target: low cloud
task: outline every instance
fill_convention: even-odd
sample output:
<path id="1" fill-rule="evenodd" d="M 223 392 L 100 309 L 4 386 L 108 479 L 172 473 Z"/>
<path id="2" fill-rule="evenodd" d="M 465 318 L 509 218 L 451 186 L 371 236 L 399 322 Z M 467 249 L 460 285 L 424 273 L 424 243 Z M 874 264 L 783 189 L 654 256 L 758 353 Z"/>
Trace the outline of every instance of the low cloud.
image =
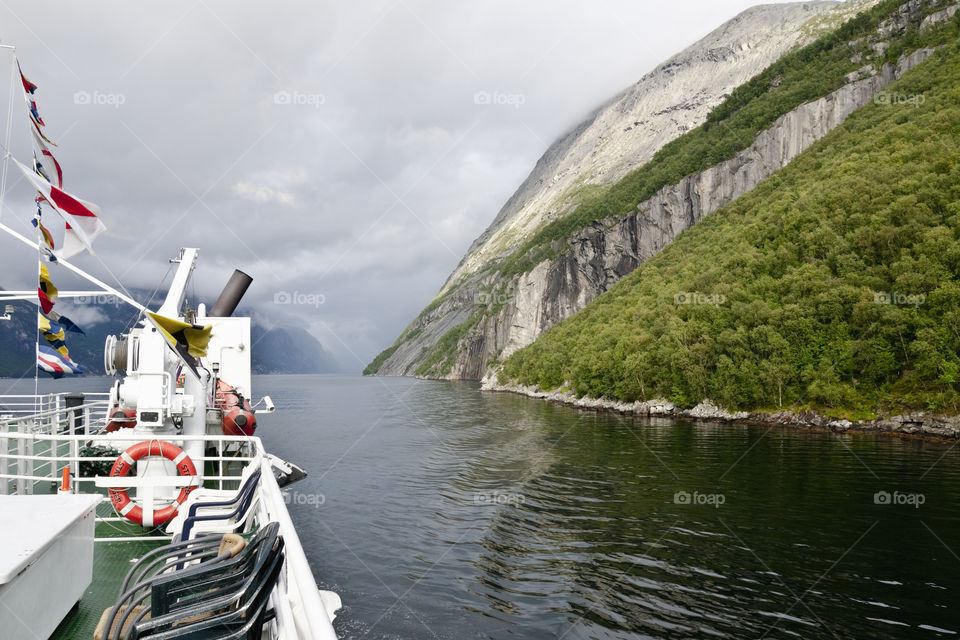
<path id="1" fill-rule="evenodd" d="M 607 0 L 592 4 L 567 1 L 544 6 L 503 0 L 457 5 L 436 0 L 343 4 L 297 1 L 268 6 L 215 0 L 199 3 L 175 0 L 145 11 L 126 2 L 108 2 L 109 21 L 92 20 L 86 5 L 58 5 L 54 20 L 43 4 L 0 5 L 4 42 L 15 44 L 25 73 L 39 88 L 35 97 L 64 171 L 65 188 L 101 206 L 110 232 L 97 241 L 97 257 L 79 256 L 75 262 L 113 285 L 113 273 L 128 287 L 154 290 L 171 268 L 168 261 L 183 246 L 199 247 L 202 256 L 190 297 L 210 303 L 235 266 L 252 274 L 256 280 L 243 305 L 277 314 L 276 291 L 323 293 L 325 304 L 296 310 L 326 347 L 358 371 L 428 303 L 467 250 L 552 142 L 597 105 L 753 2 L 693 0 L 670 5 Z M 0 252 L 0 287 L 30 289 L 36 278 L 36 252 L 5 239 Z M 33 193 L 11 172 L 1 213 L 3 221 L 32 239 Z M 14 96 L 13 155 L 24 162 L 30 157 L 26 115 L 18 88 Z M 51 274 L 58 286 L 90 288 L 54 265 Z M 75 308 L 78 322 L 97 322 L 99 310 Z M 55 238 L 62 238 L 62 224 L 49 221 Z M 479 104 L 474 97 L 490 91 L 490 104 Z M 494 91 L 513 97 L 495 105 Z M 12 60 L 2 52 L 0 66 Z"/>

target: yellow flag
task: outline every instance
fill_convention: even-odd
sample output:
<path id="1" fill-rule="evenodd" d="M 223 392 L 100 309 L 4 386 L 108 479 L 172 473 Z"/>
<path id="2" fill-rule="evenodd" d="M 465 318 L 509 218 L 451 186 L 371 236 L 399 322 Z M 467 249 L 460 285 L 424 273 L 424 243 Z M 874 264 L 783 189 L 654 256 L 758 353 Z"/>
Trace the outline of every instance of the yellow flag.
<path id="1" fill-rule="evenodd" d="M 46 266 L 41 263 L 40 268 L 38 295 L 39 300 L 43 313 L 49 313 L 59 292 L 50 280 L 49 272 Z"/>
<path id="2" fill-rule="evenodd" d="M 69 352 L 65 342 L 65 330 L 57 324 L 52 322 L 42 314 L 38 314 L 38 323 L 39 329 L 52 348 L 63 356 L 69 357 Z"/>
<path id="3" fill-rule="evenodd" d="M 185 323 L 176 319 L 165 317 L 148 311 L 147 314 L 170 345 L 182 355 L 196 358 L 206 356 L 208 343 L 211 336 L 212 325 L 198 325 Z"/>
<path id="4" fill-rule="evenodd" d="M 198 325 L 185 323 L 176 319 L 166 317 L 147 311 L 147 317 L 194 375 L 199 378 L 199 373 L 196 366 L 196 359 L 206 355 L 208 343 L 211 336 L 212 325 Z"/>

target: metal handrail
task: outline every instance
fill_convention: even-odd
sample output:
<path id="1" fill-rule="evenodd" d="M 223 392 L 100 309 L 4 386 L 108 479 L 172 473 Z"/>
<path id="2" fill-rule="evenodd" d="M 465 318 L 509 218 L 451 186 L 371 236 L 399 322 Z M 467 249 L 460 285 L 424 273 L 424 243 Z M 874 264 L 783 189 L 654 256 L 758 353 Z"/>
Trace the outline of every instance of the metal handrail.
<path id="1" fill-rule="evenodd" d="M 89 402 L 71 407 L 60 406 L 29 413 L 18 414 L 7 411 L 0 412 L 0 424 L 5 423 L 14 423 L 30 421 L 41 421 L 45 418 L 57 417 L 60 420 L 68 420 L 72 417 L 80 413 L 84 414 L 92 410 L 100 411 L 107 409 L 110 402 L 106 399 Z M 106 412 L 104 411 L 104 417 L 106 417 Z"/>
<path id="2" fill-rule="evenodd" d="M 286 566 L 279 580 L 278 591 L 286 594 L 286 598 L 274 599 L 275 609 L 283 627 L 296 629 L 292 638 L 308 638 L 336 640 L 327 611 L 298 535 L 288 512 L 269 459 L 264 459 L 259 487 L 260 497 L 257 514 L 266 521 L 277 521 L 280 526 L 280 533 L 285 539 Z"/>
<path id="3" fill-rule="evenodd" d="M 231 463 L 249 464 L 263 448 L 259 438 L 247 436 L 215 435 L 149 434 L 124 429 L 116 432 L 91 434 L 86 430 L 92 425 L 85 419 L 81 428 L 77 429 L 75 420 L 70 420 L 67 426 L 68 433 L 60 432 L 60 421 L 41 421 L 28 419 L 0 422 L 0 495 L 13 491 L 19 494 L 31 494 L 36 486 L 49 486 L 60 481 L 63 466 L 70 466 L 71 488 L 78 490 L 85 486 L 96 486 L 96 477 L 80 477 L 80 463 L 113 462 L 117 454 L 99 455 L 80 455 L 80 448 L 107 444 L 114 448 L 123 448 L 123 444 L 158 439 L 182 445 L 189 442 L 205 442 L 217 448 L 214 455 L 204 455 L 194 461 L 201 466 L 208 462 L 215 463 L 218 469 L 204 474 L 204 479 L 223 487 L 224 483 L 238 479 L 239 475 L 226 475 L 223 465 Z M 56 412 L 42 412 L 47 415 L 56 415 Z M 229 455 L 235 446 L 237 454 Z M 137 482 L 131 479 L 129 487 Z"/>

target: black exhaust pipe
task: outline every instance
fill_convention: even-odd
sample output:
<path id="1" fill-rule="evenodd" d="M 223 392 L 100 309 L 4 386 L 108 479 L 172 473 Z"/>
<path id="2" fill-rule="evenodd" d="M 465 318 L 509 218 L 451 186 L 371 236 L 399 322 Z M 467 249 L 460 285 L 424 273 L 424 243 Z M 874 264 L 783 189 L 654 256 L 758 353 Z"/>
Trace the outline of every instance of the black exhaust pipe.
<path id="1" fill-rule="evenodd" d="M 233 313 L 253 280 L 250 276 L 239 270 L 235 270 L 208 313 L 208 317 L 230 317 Z"/>

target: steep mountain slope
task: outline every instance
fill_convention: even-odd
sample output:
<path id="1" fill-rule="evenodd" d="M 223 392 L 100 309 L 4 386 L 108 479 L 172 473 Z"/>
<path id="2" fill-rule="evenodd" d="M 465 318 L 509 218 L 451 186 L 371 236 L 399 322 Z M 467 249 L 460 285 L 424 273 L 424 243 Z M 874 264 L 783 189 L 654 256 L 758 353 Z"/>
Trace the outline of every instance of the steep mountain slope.
<path id="1" fill-rule="evenodd" d="M 570 196 L 565 215 L 540 225 L 535 231 L 513 241 L 513 251 L 448 287 L 366 371 L 372 373 L 479 379 L 505 357 L 536 339 L 543 331 L 581 309 L 699 220 L 746 192 L 779 169 L 932 52 L 923 46 L 946 41 L 945 25 L 952 15 L 947 3 L 912 0 L 904 5 L 888 0 L 850 20 L 809 45 L 785 55 L 753 79 L 732 91 L 708 116 L 705 123 L 663 146 L 648 162 L 609 186 L 581 189 Z"/>
<path id="2" fill-rule="evenodd" d="M 630 171 L 648 162 L 658 149 L 681 134 L 703 123 L 708 113 L 733 90 L 821 28 L 855 12 L 866 3 L 816 2 L 758 6 L 743 12 L 684 51 L 666 61 L 629 88 L 600 107 L 584 121 L 550 147 L 530 175 L 500 211 L 492 225 L 475 241 L 441 293 L 458 281 L 514 249 L 517 238 L 527 238 L 543 222 L 561 216 L 569 193 L 583 186 L 616 182 Z"/>
<path id="3" fill-rule="evenodd" d="M 564 217 L 581 193 L 618 180 L 631 170 L 648 162 L 658 149 L 681 134 L 703 123 L 709 112 L 736 88 L 794 47 L 812 39 L 813 35 L 875 0 L 845 4 L 822 2 L 760 6 L 746 11 L 663 64 L 597 110 L 582 123 L 551 146 L 485 232 L 477 239 L 436 298 L 404 332 L 391 350 L 383 353 L 365 372 L 387 375 L 415 374 L 443 336 L 491 301 L 478 285 L 488 271 L 507 258 L 547 222 Z M 482 371 L 485 354 L 470 359 L 467 370 Z M 540 332 L 519 331 L 521 347 Z M 478 378 L 478 373 L 437 372 L 430 374 Z M 565 316 L 546 319 L 547 326 Z M 496 353 L 501 347 L 483 350 Z"/>
<path id="4" fill-rule="evenodd" d="M 548 388 L 567 387 L 575 394 L 631 401 L 662 397 L 687 408 L 708 397 L 730 408 L 816 407 L 852 417 L 914 409 L 960 414 L 960 95 L 960 18 L 943 24 L 944 45 L 932 59 L 908 73 L 873 104 L 851 115 L 846 122 L 758 187 L 679 236 L 676 241 L 577 314 L 506 360 L 499 379 Z"/>

